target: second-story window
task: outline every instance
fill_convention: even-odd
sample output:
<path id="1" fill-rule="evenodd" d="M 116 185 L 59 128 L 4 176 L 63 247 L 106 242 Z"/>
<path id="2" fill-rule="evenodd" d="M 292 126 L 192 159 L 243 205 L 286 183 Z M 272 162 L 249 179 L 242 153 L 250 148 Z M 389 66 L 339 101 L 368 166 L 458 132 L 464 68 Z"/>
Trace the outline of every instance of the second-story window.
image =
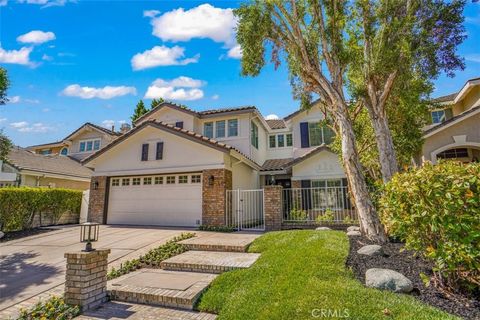
<path id="1" fill-rule="evenodd" d="M 229 137 L 238 136 L 238 120 L 236 119 L 229 119 L 228 122 L 228 135 Z"/>
<path id="2" fill-rule="evenodd" d="M 225 120 L 220 120 L 222 121 L 216 121 L 215 126 L 216 124 L 216 138 L 224 138 L 225 136 Z"/>
<path id="3" fill-rule="evenodd" d="M 258 126 L 253 122 L 251 122 L 251 145 L 258 149 Z"/>
<path id="4" fill-rule="evenodd" d="M 276 136 L 274 135 L 270 135 L 269 138 L 269 147 L 271 148 L 275 148 L 276 146 Z"/>
<path id="5" fill-rule="evenodd" d="M 100 139 L 92 139 L 88 140 L 84 140 L 80 141 L 79 146 L 79 152 L 85 152 L 96 151 L 100 149 L 101 141 Z"/>
<path id="6" fill-rule="evenodd" d="M 333 131 L 329 126 L 325 125 L 320 122 L 316 123 L 308 123 L 309 141 L 310 146 L 318 146 L 324 143 L 326 144 L 330 144 L 333 140 L 335 135 Z"/>
<path id="7" fill-rule="evenodd" d="M 432 122 L 434 124 L 436 124 L 444 122 L 446 119 L 446 117 L 445 110 L 437 110 L 431 112 Z"/>
<path id="8" fill-rule="evenodd" d="M 208 122 L 204 123 L 204 136 L 209 138 L 213 138 L 213 122 Z"/>
<path id="9" fill-rule="evenodd" d="M 291 133 L 287 133 L 287 134 L 282 133 L 280 134 L 269 135 L 269 148 L 271 149 L 275 148 L 292 147 L 293 143 L 293 138 Z"/>

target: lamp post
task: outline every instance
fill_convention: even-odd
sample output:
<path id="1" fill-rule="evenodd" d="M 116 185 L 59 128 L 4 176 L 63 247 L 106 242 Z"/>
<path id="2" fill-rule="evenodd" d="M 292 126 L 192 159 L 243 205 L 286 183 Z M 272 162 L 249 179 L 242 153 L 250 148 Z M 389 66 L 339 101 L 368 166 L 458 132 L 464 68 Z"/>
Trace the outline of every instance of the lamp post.
<path id="1" fill-rule="evenodd" d="M 98 241 L 100 225 L 99 223 L 90 222 L 87 222 L 82 224 L 81 223 L 80 241 L 82 243 L 86 243 L 85 249 L 81 251 L 88 252 L 96 250 L 92 248 L 92 242 L 94 242 Z"/>

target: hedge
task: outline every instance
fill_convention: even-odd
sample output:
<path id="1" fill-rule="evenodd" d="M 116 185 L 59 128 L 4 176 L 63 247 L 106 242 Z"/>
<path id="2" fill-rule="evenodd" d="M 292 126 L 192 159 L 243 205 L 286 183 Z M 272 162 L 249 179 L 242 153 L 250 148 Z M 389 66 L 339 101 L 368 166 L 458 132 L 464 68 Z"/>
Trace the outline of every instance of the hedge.
<path id="1" fill-rule="evenodd" d="M 0 226 L 2 231 L 11 231 L 24 230 L 32 228 L 35 216 L 41 214 L 46 215 L 53 220 L 53 224 L 57 224 L 61 216 L 65 213 L 79 213 L 80 211 L 82 196 L 82 191 L 56 188 L 42 188 L 20 187 L 8 187 L 4 188 L 0 188 Z"/>
<path id="2" fill-rule="evenodd" d="M 386 186 L 380 202 L 382 219 L 389 233 L 393 236 L 405 241 L 406 247 L 421 252 L 435 263 L 434 276 L 436 283 L 453 287 L 466 286 L 470 288 L 478 288 L 480 284 L 480 163 L 465 164 L 451 161 L 444 161 L 436 165 L 428 164 L 418 169 L 395 175 Z"/>

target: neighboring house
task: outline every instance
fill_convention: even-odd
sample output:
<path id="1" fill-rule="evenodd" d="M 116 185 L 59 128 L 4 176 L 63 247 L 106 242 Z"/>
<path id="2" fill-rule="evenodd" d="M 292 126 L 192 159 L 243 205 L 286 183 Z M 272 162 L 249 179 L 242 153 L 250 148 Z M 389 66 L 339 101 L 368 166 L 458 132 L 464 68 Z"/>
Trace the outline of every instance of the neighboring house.
<path id="1" fill-rule="evenodd" d="M 281 120 L 265 120 L 255 107 L 244 107 L 203 111 L 199 112 L 170 103 L 163 103 L 137 120 L 133 129 L 81 162 L 94 170 L 90 195 L 89 219 L 100 223 L 183 226 L 196 226 L 200 224 L 223 224 L 225 213 L 226 200 L 226 190 L 239 189 L 246 190 L 257 189 L 268 184 L 280 184 L 286 188 L 329 187 L 343 187 L 344 195 L 331 200 L 344 203 L 347 187 L 344 171 L 337 155 L 330 151 L 327 145 L 333 140 L 333 131 L 321 122 L 325 117 L 316 105 L 308 111 L 298 111 Z M 314 193 L 309 202 L 309 207 L 322 207 L 325 199 L 316 197 Z"/>
<path id="2" fill-rule="evenodd" d="M 0 163 L 0 187 L 9 186 L 22 186 L 60 188 L 64 188 L 85 190 L 89 188 L 92 171 L 82 165 L 77 161 L 64 156 L 56 155 L 40 155 L 19 147 L 13 147 L 10 151 L 5 162 Z"/>
<path id="3" fill-rule="evenodd" d="M 113 130 L 109 130 L 91 123 L 85 123 L 85 124 L 60 141 L 45 144 L 30 146 L 26 148 L 38 154 L 47 155 L 58 154 L 64 156 L 68 156 L 78 160 L 80 160 L 85 158 L 92 154 L 111 142 L 121 134 Z"/>
<path id="4" fill-rule="evenodd" d="M 467 81 L 462 88 L 458 92 L 445 96 L 434 99 L 435 106 L 431 111 L 431 116 L 432 124 L 424 129 L 424 142 L 421 153 L 416 160 L 418 164 L 429 161 L 435 164 L 438 159 L 455 159 L 464 162 L 480 161 L 480 78 L 475 78 Z"/>

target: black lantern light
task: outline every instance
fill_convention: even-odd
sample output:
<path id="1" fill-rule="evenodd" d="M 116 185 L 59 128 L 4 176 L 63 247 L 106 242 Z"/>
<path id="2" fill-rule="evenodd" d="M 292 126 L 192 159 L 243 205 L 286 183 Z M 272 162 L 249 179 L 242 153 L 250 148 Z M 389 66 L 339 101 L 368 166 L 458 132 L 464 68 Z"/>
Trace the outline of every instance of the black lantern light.
<path id="1" fill-rule="evenodd" d="M 94 242 L 98 241 L 100 225 L 99 223 L 89 222 L 88 222 L 81 224 L 81 226 L 80 243 L 86 243 L 86 248 L 82 251 L 88 252 L 96 250 L 92 248 L 92 242 Z"/>
<path id="2" fill-rule="evenodd" d="M 213 186 L 214 184 L 214 176 L 212 175 L 210 175 L 208 179 L 209 185 L 209 186 Z"/>
<path id="3" fill-rule="evenodd" d="M 93 189 L 96 190 L 98 190 L 99 184 L 98 180 L 97 182 L 96 180 L 93 185 Z"/>

